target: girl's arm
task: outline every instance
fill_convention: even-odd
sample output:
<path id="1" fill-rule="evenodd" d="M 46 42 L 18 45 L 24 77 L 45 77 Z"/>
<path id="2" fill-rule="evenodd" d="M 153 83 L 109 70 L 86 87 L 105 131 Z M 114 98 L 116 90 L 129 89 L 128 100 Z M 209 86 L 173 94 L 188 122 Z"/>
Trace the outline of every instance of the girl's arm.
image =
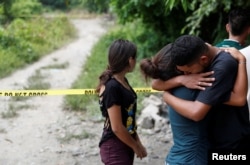
<path id="1" fill-rule="evenodd" d="M 205 90 L 205 87 L 213 85 L 212 84 L 212 82 L 216 79 L 212 77 L 208 77 L 211 76 L 213 73 L 213 71 L 209 71 L 211 72 L 207 72 L 198 74 L 180 75 L 172 78 L 166 81 L 165 81 L 158 79 L 153 79 L 151 84 L 152 88 L 156 90 L 163 91 L 167 90 L 180 86 L 186 86 L 187 88 L 194 89 Z"/>
<path id="2" fill-rule="evenodd" d="M 138 144 L 141 148 L 143 152 L 143 157 L 146 157 L 147 156 L 147 152 L 146 149 L 142 143 L 137 132 L 134 134 L 136 134 L 135 138 Z"/>
<path id="3" fill-rule="evenodd" d="M 138 156 L 136 157 L 143 158 L 144 156 L 144 152 L 139 145 L 135 139 L 130 135 L 128 131 L 123 124 L 122 121 L 121 107 L 117 105 L 113 105 L 108 109 L 108 113 L 111 125 L 112 130 L 115 135 L 123 142 L 131 148 L 132 148 L 135 153 Z"/>

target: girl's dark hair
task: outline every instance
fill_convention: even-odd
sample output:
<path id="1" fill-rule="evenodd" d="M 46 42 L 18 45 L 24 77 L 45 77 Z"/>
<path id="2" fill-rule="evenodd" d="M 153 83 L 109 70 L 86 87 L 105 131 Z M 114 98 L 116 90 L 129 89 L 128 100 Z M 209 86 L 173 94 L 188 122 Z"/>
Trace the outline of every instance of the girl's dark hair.
<path id="1" fill-rule="evenodd" d="M 137 48 L 135 44 L 127 40 L 121 39 L 117 39 L 110 45 L 108 53 L 108 65 L 106 69 L 99 77 L 99 83 L 95 91 L 99 93 L 101 86 L 105 84 L 113 75 L 114 74 L 122 72 L 128 65 L 129 67 L 129 58 L 131 57 L 135 59 L 136 57 L 137 52 Z"/>
<path id="2" fill-rule="evenodd" d="M 176 65 L 173 62 L 172 56 L 171 54 L 172 44 L 169 44 L 164 47 L 155 55 L 151 58 L 148 58 L 141 60 L 140 64 L 140 68 L 142 73 L 146 80 L 149 78 L 165 80 L 167 80 L 171 78 L 180 74 L 176 69 Z"/>

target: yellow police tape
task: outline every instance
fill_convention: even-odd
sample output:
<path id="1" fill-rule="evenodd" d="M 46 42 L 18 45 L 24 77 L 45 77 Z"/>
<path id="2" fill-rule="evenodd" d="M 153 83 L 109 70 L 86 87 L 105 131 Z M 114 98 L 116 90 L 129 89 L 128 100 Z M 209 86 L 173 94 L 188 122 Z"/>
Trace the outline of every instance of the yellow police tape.
<path id="1" fill-rule="evenodd" d="M 95 90 L 96 89 L 51 89 L 47 90 L 0 90 L 0 96 L 9 96 L 14 97 L 21 96 L 19 97 L 26 96 L 42 96 L 59 95 L 92 95 L 97 94 Z M 134 89 L 136 93 L 149 93 L 160 92 L 151 88 L 132 88 Z"/>

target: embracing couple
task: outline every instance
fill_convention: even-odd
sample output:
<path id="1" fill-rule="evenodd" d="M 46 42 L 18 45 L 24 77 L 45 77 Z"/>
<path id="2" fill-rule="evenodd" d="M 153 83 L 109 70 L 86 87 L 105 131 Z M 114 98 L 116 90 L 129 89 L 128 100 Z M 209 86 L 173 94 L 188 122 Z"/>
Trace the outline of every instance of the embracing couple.
<path id="1" fill-rule="evenodd" d="M 163 96 L 163 100 L 167 103 L 174 144 L 170 150 L 166 158 L 165 163 L 169 165 L 206 165 L 212 159 L 217 160 L 219 156 L 212 153 L 227 153 L 230 160 L 230 153 L 233 154 L 241 153 L 246 154 L 250 152 L 250 132 L 249 111 L 247 102 L 248 80 L 247 82 L 246 59 L 241 52 L 234 48 L 221 49 L 204 42 L 201 38 L 189 35 L 184 35 L 164 47 L 152 58 L 142 60 L 140 64 L 142 72 L 146 78 L 153 78 L 152 85 L 154 89 L 164 91 Z"/>

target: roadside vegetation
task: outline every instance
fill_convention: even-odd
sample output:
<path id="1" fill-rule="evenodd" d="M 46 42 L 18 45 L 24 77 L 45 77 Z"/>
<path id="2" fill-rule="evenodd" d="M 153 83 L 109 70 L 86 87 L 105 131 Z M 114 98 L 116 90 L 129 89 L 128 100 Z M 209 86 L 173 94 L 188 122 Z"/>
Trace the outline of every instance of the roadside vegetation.
<path id="1" fill-rule="evenodd" d="M 36 61 L 45 55 L 52 51 L 57 49 L 68 42 L 74 38 L 75 34 L 75 30 L 66 17 L 59 17 L 47 19 L 42 17 L 39 17 L 28 20 L 16 19 L 6 26 L 6 28 L 0 28 L 0 36 L 1 40 L 0 45 L 0 77 L 3 77 L 24 66 L 31 63 Z"/>
<path id="2" fill-rule="evenodd" d="M 10 74 L 14 71 L 18 69 L 34 62 L 38 60 L 43 56 L 57 49 L 63 45 L 67 43 L 75 37 L 76 32 L 69 20 L 65 15 L 60 15 L 60 17 L 44 17 L 43 15 L 45 8 L 39 1 L 35 0 L 2 0 L 0 4 L 0 24 L 1 22 L 0 31 L 0 79 Z"/>

